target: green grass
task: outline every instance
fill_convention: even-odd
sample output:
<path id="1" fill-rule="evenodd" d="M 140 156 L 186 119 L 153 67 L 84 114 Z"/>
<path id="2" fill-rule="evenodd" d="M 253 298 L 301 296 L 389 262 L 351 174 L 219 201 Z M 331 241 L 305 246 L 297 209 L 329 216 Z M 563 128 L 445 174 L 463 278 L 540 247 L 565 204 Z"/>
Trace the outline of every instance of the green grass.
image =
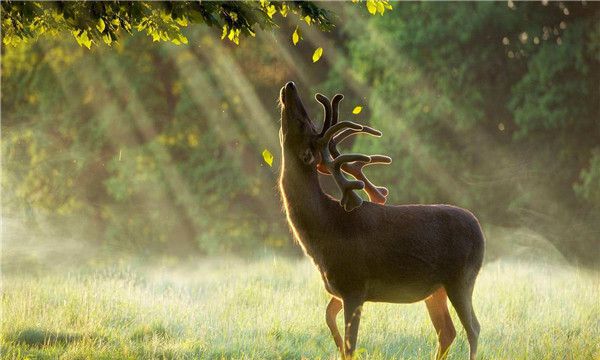
<path id="1" fill-rule="evenodd" d="M 163 266 L 99 265 L 76 268 L 27 272 L 11 270 L 3 274 L 2 318 L 1 341 L 3 358 L 107 358 L 150 358 L 335 359 L 336 352 L 324 320 L 324 309 L 328 300 L 316 270 L 309 261 L 274 258 L 250 261 L 225 258 L 199 261 L 189 265 Z M 480 359 L 598 359 L 600 355 L 600 279 L 598 274 L 564 266 L 538 265 L 504 261 L 487 264 L 483 269 L 475 290 L 475 308 L 481 322 Z M 368 359 L 430 359 L 435 349 L 435 336 L 423 303 L 402 305 L 368 303 L 365 307 L 359 335 L 360 357 Z M 468 350 L 464 333 L 452 309 L 459 334 L 450 351 L 450 359 L 466 359 Z"/>

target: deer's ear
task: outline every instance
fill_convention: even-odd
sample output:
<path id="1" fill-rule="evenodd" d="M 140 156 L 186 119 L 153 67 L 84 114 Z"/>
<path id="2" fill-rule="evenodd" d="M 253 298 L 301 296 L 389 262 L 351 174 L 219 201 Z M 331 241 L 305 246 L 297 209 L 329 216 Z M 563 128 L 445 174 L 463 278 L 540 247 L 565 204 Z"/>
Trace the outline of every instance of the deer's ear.
<path id="1" fill-rule="evenodd" d="M 315 158 L 313 153 L 311 149 L 310 148 L 306 148 L 300 155 L 302 162 L 308 165 L 312 165 L 315 161 Z"/>

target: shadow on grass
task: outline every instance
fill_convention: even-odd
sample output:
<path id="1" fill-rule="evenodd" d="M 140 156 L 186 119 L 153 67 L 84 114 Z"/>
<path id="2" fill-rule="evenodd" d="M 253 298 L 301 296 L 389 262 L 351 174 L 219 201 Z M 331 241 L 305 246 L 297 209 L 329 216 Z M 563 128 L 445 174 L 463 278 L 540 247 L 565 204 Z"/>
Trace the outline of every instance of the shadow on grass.
<path id="1" fill-rule="evenodd" d="M 67 345 L 82 340 L 83 336 L 80 334 L 76 334 L 61 332 L 55 332 L 41 329 L 29 328 L 16 332 L 7 335 L 7 340 L 15 343 L 40 347 L 44 346 L 63 345 Z"/>
<path id="2" fill-rule="evenodd" d="M 164 324 L 158 322 L 147 325 L 142 325 L 134 330 L 130 338 L 135 341 L 141 342 L 145 342 L 150 340 L 154 338 L 168 339 L 173 337 L 171 333 Z"/>

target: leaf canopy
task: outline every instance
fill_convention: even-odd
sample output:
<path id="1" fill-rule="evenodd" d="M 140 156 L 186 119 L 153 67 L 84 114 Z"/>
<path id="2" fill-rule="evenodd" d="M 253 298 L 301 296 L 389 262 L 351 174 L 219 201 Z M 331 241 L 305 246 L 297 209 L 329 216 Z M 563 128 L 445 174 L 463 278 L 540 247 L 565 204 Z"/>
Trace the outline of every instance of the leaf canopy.
<path id="1" fill-rule="evenodd" d="M 288 1 L 272 2 L 258 1 L 200 1 L 161 2 L 109 1 L 98 2 L 84 1 L 64 2 L 58 1 L 38 2 L 10 1 L 2 2 L 2 40 L 5 45 L 16 45 L 23 41 L 36 38 L 43 34 L 56 36 L 64 32 L 70 32 L 81 46 L 89 48 L 102 42 L 111 45 L 125 34 L 131 34 L 135 31 L 144 32 L 155 41 L 168 41 L 178 44 L 187 43 L 187 39 L 181 30 L 196 23 L 223 29 L 223 37 L 239 45 L 240 37 L 247 36 L 255 36 L 257 29 L 266 29 L 278 27 L 279 22 L 290 14 L 298 15 L 298 21 L 305 21 L 310 24 L 315 24 L 320 30 L 327 31 L 333 28 L 332 13 L 312 2 L 302 2 Z"/>

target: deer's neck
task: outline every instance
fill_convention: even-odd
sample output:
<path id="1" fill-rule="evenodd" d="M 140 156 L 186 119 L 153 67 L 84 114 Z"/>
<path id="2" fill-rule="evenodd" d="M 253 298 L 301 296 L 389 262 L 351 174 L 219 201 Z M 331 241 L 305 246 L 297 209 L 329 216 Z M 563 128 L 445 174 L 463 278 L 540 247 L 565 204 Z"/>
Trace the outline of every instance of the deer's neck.
<path id="1" fill-rule="evenodd" d="M 301 245 L 306 253 L 313 257 L 318 256 L 318 250 L 320 244 L 327 240 L 318 235 L 326 228 L 327 224 L 328 210 L 327 212 L 328 202 L 332 201 L 321 189 L 319 184 L 317 172 L 314 170 L 309 170 L 295 159 L 286 160 L 284 153 L 282 161 L 282 167 L 280 180 L 279 184 L 286 214 L 288 222 L 296 239 Z"/>

